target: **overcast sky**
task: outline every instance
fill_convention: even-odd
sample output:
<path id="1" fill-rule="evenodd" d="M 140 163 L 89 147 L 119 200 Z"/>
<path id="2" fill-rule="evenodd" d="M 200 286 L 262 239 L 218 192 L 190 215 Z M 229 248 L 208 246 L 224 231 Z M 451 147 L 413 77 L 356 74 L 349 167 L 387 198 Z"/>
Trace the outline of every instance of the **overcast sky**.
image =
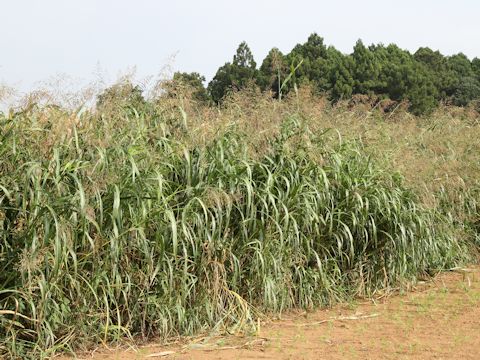
<path id="1" fill-rule="evenodd" d="M 395 43 L 414 52 L 419 46 L 428 46 L 445 54 L 463 52 L 471 58 L 480 55 L 480 0 L 365 0 L 361 1 L 263 0 L 222 1 L 218 0 L 166 0 L 0 0 L 0 81 L 21 89 L 31 89 L 37 82 L 59 74 L 67 74 L 85 80 L 92 78 L 99 65 L 113 80 L 121 72 L 136 65 L 138 76 L 156 75 L 169 63 L 175 70 L 200 72 L 210 80 L 218 67 L 231 59 L 238 44 L 244 40 L 249 44 L 258 64 L 274 45 L 286 53 L 296 44 L 305 41 L 313 31 L 325 38 L 325 42 L 344 52 L 350 52 L 357 39 L 361 38 L 366 43 Z"/>

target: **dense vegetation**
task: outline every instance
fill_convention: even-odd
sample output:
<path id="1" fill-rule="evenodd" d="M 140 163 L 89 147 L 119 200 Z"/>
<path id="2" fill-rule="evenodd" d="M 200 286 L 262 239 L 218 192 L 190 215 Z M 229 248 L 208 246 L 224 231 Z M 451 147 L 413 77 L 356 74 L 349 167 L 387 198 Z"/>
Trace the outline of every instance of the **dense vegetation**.
<path id="1" fill-rule="evenodd" d="M 146 101 L 139 88 L 128 83 L 111 87 L 98 98 L 97 109 L 78 113 L 55 106 L 32 106 L 0 116 L 0 354 L 16 358 L 49 356 L 60 350 L 77 350 L 96 343 L 136 337 L 187 335 L 207 330 L 249 331 L 263 313 L 297 307 L 307 308 L 379 292 L 415 281 L 417 277 L 473 261 L 479 242 L 480 154 L 478 114 L 465 109 L 445 108 L 420 121 L 401 108 L 385 115 L 381 109 L 339 101 L 334 107 L 303 87 L 280 101 L 252 89 L 228 95 L 217 109 L 204 104 L 205 92 L 181 86 L 187 80 L 197 85 L 203 81 L 199 74 L 184 74 L 168 85 L 162 97 Z M 322 71 L 323 66 L 303 60 L 302 76 Z M 256 74 L 254 62 L 244 62 L 239 54 L 233 62 L 250 74 Z M 352 85 L 364 92 L 376 85 L 366 80 Z M 306 46 L 294 50 L 303 56 L 311 50 Z"/>
<path id="2" fill-rule="evenodd" d="M 278 97 L 290 91 L 295 84 L 309 84 L 319 93 L 325 94 L 333 101 L 350 98 L 354 95 L 364 95 L 369 97 L 368 101 L 377 101 L 385 98 L 397 102 L 408 102 L 410 111 L 415 114 L 430 114 L 440 103 L 465 106 L 473 102 L 474 106 L 480 107 L 480 59 L 476 58 L 471 61 L 462 53 L 451 56 L 444 56 L 438 51 L 434 51 L 427 47 L 419 49 L 413 54 L 393 44 L 387 46 L 381 45 L 365 46 L 360 39 L 356 44 L 351 54 L 343 54 L 332 46 L 327 47 L 321 37 L 313 33 L 305 43 L 296 45 L 289 54 L 284 55 L 277 48 L 273 48 L 258 68 L 247 43 L 240 44 L 232 61 L 220 67 L 205 90 L 199 74 L 178 73 L 176 76 L 196 86 L 199 92 L 216 103 L 220 102 L 230 90 L 237 90 L 255 84 L 265 91 L 272 91 L 274 97 Z"/>

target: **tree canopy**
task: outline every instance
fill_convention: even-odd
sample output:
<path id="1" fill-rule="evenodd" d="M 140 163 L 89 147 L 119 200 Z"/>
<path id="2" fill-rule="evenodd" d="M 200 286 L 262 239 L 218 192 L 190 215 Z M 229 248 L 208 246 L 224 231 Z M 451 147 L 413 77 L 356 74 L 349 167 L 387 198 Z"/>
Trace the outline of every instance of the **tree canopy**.
<path id="1" fill-rule="evenodd" d="M 207 91 L 204 85 L 205 77 L 196 72 L 189 73 L 183 72 L 175 72 L 172 81 L 169 85 L 169 92 L 174 93 L 179 87 L 190 91 L 193 99 L 200 102 L 208 102 L 209 98 Z"/>
<path id="2" fill-rule="evenodd" d="M 463 106 L 480 99 L 480 58 L 470 59 L 462 53 L 450 56 L 446 56 L 427 47 L 421 47 L 413 54 L 393 44 L 387 46 L 380 44 L 367 46 L 359 39 L 355 45 L 351 54 L 344 54 L 333 47 L 325 44 L 324 39 L 314 32 L 308 38 L 306 42 L 298 44 L 287 54 L 283 54 L 278 48 L 272 48 L 258 68 L 248 45 L 244 41 L 239 45 L 232 61 L 226 63 L 218 69 L 207 89 L 208 96 L 216 103 L 220 103 L 228 92 L 241 89 L 253 82 L 264 91 L 271 91 L 274 97 L 278 97 L 287 92 L 296 84 L 310 84 L 316 92 L 326 94 L 333 102 L 343 99 L 347 99 L 356 94 L 360 94 L 383 99 L 408 102 L 410 111 L 419 115 L 430 113 L 440 102 Z"/>
<path id="3" fill-rule="evenodd" d="M 246 86 L 250 82 L 254 82 L 260 77 L 256 68 L 256 64 L 251 51 L 246 42 L 242 42 L 238 47 L 235 55 L 234 55 L 232 63 L 228 62 L 217 70 L 216 74 L 208 86 L 208 91 L 213 101 L 217 103 L 231 90 L 238 90 Z"/>
<path id="4" fill-rule="evenodd" d="M 374 44 L 367 46 L 359 39 L 354 46 L 351 54 L 345 54 L 331 46 L 326 45 L 323 38 L 314 32 L 308 37 L 307 41 L 296 45 L 289 53 L 285 54 L 275 47 L 270 50 L 258 68 L 251 50 L 246 42 L 240 43 L 231 61 L 226 63 L 219 68 L 207 87 L 204 86 L 205 77 L 198 73 L 176 72 L 166 88 L 166 96 L 175 96 L 181 89 L 190 91 L 192 99 L 204 103 L 221 103 L 228 93 L 254 85 L 278 98 L 287 93 L 296 85 L 309 84 L 317 93 L 326 95 L 332 102 L 348 99 L 355 95 L 361 95 L 373 100 L 389 99 L 395 102 L 406 102 L 412 114 L 421 115 L 430 113 L 440 103 L 464 106 L 472 104 L 480 109 L 480 58 L 470 59 L 462 53 L 446 56 L 427 47 L 421 47 L 413 54 L 395 45 Z M 146 104 L 141 88 L 128 81 L 108 88 L 97 97 L 97 108 L 101 109 L 107 106 L 119 106 L 123 108 L 137 108 Z"/>

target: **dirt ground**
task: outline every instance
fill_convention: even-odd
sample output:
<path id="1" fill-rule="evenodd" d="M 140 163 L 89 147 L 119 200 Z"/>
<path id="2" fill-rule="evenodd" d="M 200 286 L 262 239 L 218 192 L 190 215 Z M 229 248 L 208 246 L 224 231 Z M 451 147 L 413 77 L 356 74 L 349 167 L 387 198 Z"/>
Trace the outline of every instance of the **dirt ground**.
<path id="1" fill-rule="evenodd" d="M 121 349 L 112 351 L 98 350 L 90 354 L 80 356 L 79 359 L 106 359 L 110 360 L 155 359 L 182 360 L 193 359 L 345 359 L 480 359 L 480 267 L 469 268 L 441 274 L 431 282 L 419 285 L 411 292 L 373 301 L 363 301 L 308 313 L 294 313 L 284 314 L 281 320 L 276 320 L 262 326 L 257 337 L 205 337 L 171 345 L 166 347 L 153 343 L 134 349 Z"/>

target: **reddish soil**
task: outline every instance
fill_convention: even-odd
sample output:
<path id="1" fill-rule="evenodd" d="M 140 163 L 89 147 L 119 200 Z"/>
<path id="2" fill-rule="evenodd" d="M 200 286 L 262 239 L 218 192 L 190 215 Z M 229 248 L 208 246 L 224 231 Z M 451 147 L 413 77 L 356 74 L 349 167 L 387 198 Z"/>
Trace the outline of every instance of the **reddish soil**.
<path id="1" fill-rule="evenodd" d="M 258 337 L 205 337 L 165 347 L 153 343 L 134 349 L 121 349 L 113 351 L 98 350 L 91 354 L 80 356 L 81 359 L 133 360 L 138 359 L 278 359 L 480 359 L 480 268 L 476 267 L 466 271 L 450 272 L 439 275 L 431 282 L 417 286 L 414 291 L 374 301 L 365 301 L 307 313 L 290 313 L 283 316 L 281 320 L 272 321 L 262 326 Z"/>

